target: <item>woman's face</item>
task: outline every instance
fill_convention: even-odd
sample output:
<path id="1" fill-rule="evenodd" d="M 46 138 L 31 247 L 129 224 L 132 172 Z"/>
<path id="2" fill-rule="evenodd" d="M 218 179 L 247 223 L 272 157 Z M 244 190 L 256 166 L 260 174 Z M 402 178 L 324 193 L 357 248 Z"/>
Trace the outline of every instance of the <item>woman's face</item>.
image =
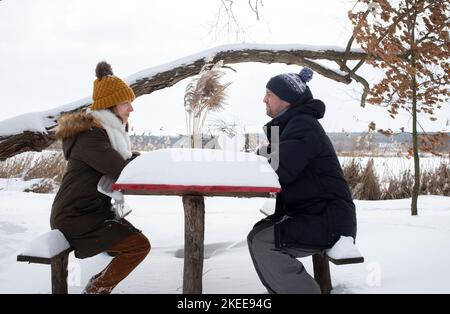
<path id="1" fill-rule="evenodd" d="M 113 108 L 115 114 L 120 117 L 122 121 L 124 124 L 128 122 L 128 120 L 130 113 L 134 110 L 130 101 L 126 101 L 117 105 Z"/>

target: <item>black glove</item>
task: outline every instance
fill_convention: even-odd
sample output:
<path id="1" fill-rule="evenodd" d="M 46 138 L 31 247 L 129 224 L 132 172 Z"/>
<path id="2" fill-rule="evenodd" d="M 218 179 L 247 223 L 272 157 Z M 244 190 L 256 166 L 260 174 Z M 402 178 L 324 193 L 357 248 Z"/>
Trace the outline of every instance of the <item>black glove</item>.
<path id="1" fill-rule="evenodd" d="M 271 149 L 270 145 L 262 145 L 258 147 L 256 153 L 258 155 L 263 156 L 267 158 L 270 158 Z"/>
<path id="2" fill-rule="evenodd" d="M 132 160 L 141 155 L 141 153 L 136 151 L 132 152 L 132 155 L 130 159 Z"/>
<path id="3" fill-rule="evenodd" d="M 139 152 L 132 152 L 132 156 L 128 159 L 125 161 L 125 165 L 127 165 L 133 160 L 137 157 L 141 155 Z"/>

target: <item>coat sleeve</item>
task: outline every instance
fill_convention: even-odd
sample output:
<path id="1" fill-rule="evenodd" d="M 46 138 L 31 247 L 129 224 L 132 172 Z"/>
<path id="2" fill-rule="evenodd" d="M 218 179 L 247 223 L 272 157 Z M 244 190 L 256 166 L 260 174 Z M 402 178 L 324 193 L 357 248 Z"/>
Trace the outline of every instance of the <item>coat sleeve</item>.
<path id="1" fill-rule="evenodd" d="M 72 157 L 81 160 L 97 171 L 114 179 L 117 180 L 121 172 L 125 166 L 125 161 L 122 157 L 111 145 L 108 137 L 105 131 L 99 128 L 95 128 L 79 136 L 77 146 L 78 146 L 77 153 Z"/>
<path id="2" fill-rule="evenodd" d="M 297 119 L 294 119 L 290 121 L 281 135 L 279 142 L 278 148 L 272 142 L 271 164 L 279 177 L 280 184 L 284 186 L 289 184 L 299 176 L 300 174 L 307 166 L 321 151 L 321 144 L 319 132 L 310 122 Z"/>

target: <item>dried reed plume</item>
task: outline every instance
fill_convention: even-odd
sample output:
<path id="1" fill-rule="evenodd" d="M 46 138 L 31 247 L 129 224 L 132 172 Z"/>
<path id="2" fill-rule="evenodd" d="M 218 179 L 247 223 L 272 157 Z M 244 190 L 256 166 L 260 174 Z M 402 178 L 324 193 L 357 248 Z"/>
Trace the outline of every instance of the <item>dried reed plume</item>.
<path id="1" fill-rule="evenodd" d="M 187 86 L 184 101 L 186 116 L 186 124 L 188 134 L 195 138 L 202 133 L 203 126 L 205 122 L 207 115 L 211 111 L 217 111 L 223 108 L 224 103 L 225 105 L 226 94 L 225 89 L 232 83 L 221 83 L 220 80 L 225 73 L 219 70 L 223 66 L 223 62 L 218 62 L 211 67 L 211 64 L 208 64 L 203 67 L 198 78 L 193 79 Z"/>

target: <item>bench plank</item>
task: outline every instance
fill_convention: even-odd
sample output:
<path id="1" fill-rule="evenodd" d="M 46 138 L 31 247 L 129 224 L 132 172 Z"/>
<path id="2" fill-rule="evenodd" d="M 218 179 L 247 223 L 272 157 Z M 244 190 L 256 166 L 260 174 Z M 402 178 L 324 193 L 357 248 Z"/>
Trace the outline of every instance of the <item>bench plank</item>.
<path id="1" fill-rule="evenodd" d="M 51 264 L 53 260 L 55 260 L 59 259 L 65 255 L 68 255 L 72 250 L 72 248 L 69 248 L 55 256 L 50 258 L 38 257 L 34 256 L 24 255 L 21 254 L 17 256 L 17 261 L 20 262 L 24 262 L 42 264 L 46 264 L 50 265 Z"/>
<path id="2" fill-rule="evenodd" d="M 51 264 L 51 259 L 47 258 L 38 257 L 23 255 L 18 255 L 17 257 L 17 261 L 20 262 L 24 262 L 42 264 Z"/>
<path id="3" fill-rule="evenodd" d="M 327 255 L 327 259 L 334 264 L 337 265 L 353 264 L 362 263 L 364 262 L 364 257 L 348 258 L 338 259 L 334 259 L 328 256 Z"/>

